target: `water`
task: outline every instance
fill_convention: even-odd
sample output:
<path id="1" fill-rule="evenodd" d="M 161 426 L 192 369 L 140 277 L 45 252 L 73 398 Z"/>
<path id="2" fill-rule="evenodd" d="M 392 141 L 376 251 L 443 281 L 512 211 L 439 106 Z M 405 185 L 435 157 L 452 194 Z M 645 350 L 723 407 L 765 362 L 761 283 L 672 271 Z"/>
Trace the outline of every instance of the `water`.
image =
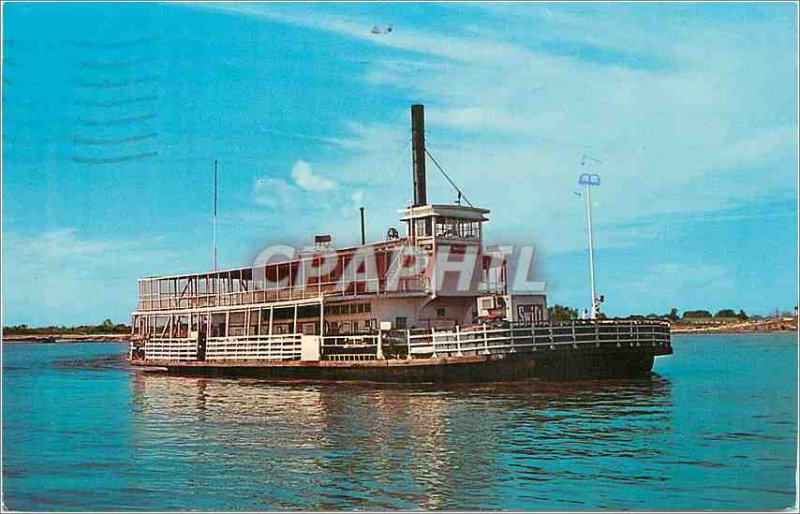
<path id="1" fill-rule="evenodd" d="M 781 509 L 795 504 L 797 341 L 795 335 L 674 336 L 675 356 L 657 359 L 654 376 L 645 380 L 543 386 L 535 384 L 463 386 L 447 388 L 335 384 L 272 385 L 257 381 L 189 379 L 129 371 L 123 360 L 124 344 L 24 344 L 3 346 L 3 493 L 6 508 L 25 510 L 463 509 L 605 510 L 609 509 Z"/>

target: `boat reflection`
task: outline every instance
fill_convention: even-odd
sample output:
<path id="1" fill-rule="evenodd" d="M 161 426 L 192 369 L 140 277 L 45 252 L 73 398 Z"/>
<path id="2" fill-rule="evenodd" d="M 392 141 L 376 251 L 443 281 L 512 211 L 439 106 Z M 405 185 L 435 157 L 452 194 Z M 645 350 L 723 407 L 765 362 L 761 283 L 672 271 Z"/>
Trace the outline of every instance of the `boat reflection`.
<path id="1" fill-rule="evenodd" d="M 647 444 L 671 432 L 672 406 L 670 381 L 656 375 L 640 380 L 559 384 L 526 383 L 453 386 L 446 387 L 363 384 L 278 384 L 249 380 L 219 380 L 136 373 L 132 381 L 135 446 L 142 452 L 155 452 L 165 447 L 182 449 L 173 458 L 191 463 L 197 471 L 192 486 L 213 488 L 231 480 L 265 508 L 342 509 L 368 505 L 372 508 L 479 508 L 481 503 L 497 505 L 503 490 L 510 482 L 555 480 L 554 471 L 570 477 L 591 480 L 598 469 L 567 469 L 571 458 L 659 457 L 660 444 Z M 661 480 L 644 472 L 636 480 Z M 614 479 L 613 470 L 604 470 L 604 479 Z M 619 475 L 619 483 L 631 478 Z"/>

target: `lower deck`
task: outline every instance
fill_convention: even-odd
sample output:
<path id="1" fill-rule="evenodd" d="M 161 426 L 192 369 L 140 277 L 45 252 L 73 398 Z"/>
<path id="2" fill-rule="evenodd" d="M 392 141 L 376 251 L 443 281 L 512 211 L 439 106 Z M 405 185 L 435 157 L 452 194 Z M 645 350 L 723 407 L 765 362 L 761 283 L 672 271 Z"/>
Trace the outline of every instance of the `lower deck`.
<path id="1" fill-rule="evenodd" d="M 134 365 L 146 366 L 150 369 L 185 376 L 255 378 L 269 380 L 338 381 L 355 381 L 409 383 L 466 383 L 519 381 L 536 379 L 552 381 L 642 377 L 650 374 L 656 355 L 669 355 L 672 348 L 636 347 L 615 347 L 609 348 L 562 348 L 545 351 L 416 359 L 389 359 L 354 362 L 320 361 L 313 362 L 297 361 L 234 361 L 208 362 L 132 361 Z"/>
<path id="2" fill-rule="evenodd" d="M 319 336 L 307 334 L 290 334 L 275 336 L 209 338 L 205 340 L 146 339 L 131 342 L 131 361 L 133 365 L 156 367 L 183 374 L 252 376 L 267 378 L 392 381 L 479 381 L 545 377 L 586 378 L 635 374 L 650 370 L 655 356 L 672 354 L 669 326 L 663 323 L 609 321 L 595 322 L 577 322 L 527 326 L 508 324 L 497 326 L 482 325 L 450 330 L 394 330 L 372 334 L 344 336 Z"/>

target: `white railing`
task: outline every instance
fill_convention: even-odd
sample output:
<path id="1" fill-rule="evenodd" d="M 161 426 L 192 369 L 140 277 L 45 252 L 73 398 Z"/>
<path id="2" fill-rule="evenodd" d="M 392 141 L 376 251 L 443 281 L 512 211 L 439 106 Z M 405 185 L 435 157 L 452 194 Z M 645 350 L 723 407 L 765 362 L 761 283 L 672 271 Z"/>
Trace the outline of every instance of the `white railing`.
<path id="1" fill-rule="evenodd" d="M 301 352 L 301 334 L 287 334 L 268 336 L 237 336 L 209 338 L 206 343 L 205 360 L 295 360 L 300 358 Z M 145 341 L 144 346 L 146 360 L 171 361 L 198 360 L 198 341 L 194 339 L 153 338 Z M 131 357 L 134 350 L 134 342 L 131 342 Z"/>
<path id="2" fill-rule="evenodd" d="M 206 352 L 205 357 L 207 361 L 232 360 L 295 360 L 301 357 L 301 334 L 286 334 L 284 335 L 262 336 L 236 336 L 209 338 L 206 344 Z"/>
<path id="3" fill-rule="evenodd" d="M 670 328 L 664 323 L 612 322 L 589 323 L 580 321 L 566 324 L 525 326 L 516 325 L 497 328 L 484 325 L 464 329 L 442 330 L 432 329 L 421 332 L 406 331 L 407 358 L 444 357 L 551 350 L 561 348 L 602 347 L 670 347 Z M 299 360 L 302 354 L 302 334 L 234 336 L 209 338 L 206 343 L 205 360 L 212 361 L 239 360 Z M 383 358 L 382 337 L 378 334 L 331 335 L 319 338 L 320 360 L 370 360 Z M 198 341 L 191 339 L 154 338 L 145 341 L 145 358 L 149 360 L 181 361 L 198 359 Z"/>
<path id="4" fill-rule="evenodd" d="M 138 311 L 166 310 L 221 306 L 230 306 L 310 299 L 321 296 L 356 296 L 379 295 L 399 293 L 416 293 L 429 291 L 429 278 L 420 276 L 398 278 L 396 286 L 388 287 L 392 283 L 389 278 L 356 280 L 348 282 L 340 280 L 329 282 L 323 282 L 298 286 L 290 285 L 271 288 L 256 288 L 251 291 L 245 291 L 186 294 L 166 293 L 158 294 L 139 294 Z"/>
<path id="5" fill-rule="evenodd" d="M 649 345 L 655 347 L 669 346 L 670 342 L 669 325 L 654 323 L 583 323 L 577 322 L 560 325 L 516 326 L 493 328 L 483 325 L 467 329 L 441 330 L 432 329 L 423 333 L 413 333 L 409 330 L 406 336 L 409 358 L 434 356 L 441 357 L 514 352 L 519 351 L 536 351 L 540 349 L 555 349 L 559 347 L 604 346 L 613 345 L 617 347 Z"/>
<path id="6" fill-rule="evenodd" d="M 197 360 L 197 344 L 196 340 L 184 339 L 154 338 L 146 340 L 144 347 L 146 359 L 154 360 L 177 361 L 192 360 Z"/>

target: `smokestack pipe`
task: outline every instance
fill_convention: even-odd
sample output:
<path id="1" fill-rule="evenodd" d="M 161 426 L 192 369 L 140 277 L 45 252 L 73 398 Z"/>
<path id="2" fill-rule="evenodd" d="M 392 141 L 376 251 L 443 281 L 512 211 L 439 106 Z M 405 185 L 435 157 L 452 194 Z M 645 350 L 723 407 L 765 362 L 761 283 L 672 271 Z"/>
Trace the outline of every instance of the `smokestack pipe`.
<path id="1" fill-rule="evenodd" d="M 363 246 L 366 242 L 365 237 L 365 226 L 364 209 L 363 205 L 360 209 L 361 232 L 361 242 Z"/>
<path id="2" fill-rule="evenodd" d="M 419 104 L 411 105 L 412 137 L 413 180 L 414 184 L 414 206 L 427 205 L 426 190 L 426 173 L 425 168 L 426 158 L 424 128 L 424 106 Z"/>

